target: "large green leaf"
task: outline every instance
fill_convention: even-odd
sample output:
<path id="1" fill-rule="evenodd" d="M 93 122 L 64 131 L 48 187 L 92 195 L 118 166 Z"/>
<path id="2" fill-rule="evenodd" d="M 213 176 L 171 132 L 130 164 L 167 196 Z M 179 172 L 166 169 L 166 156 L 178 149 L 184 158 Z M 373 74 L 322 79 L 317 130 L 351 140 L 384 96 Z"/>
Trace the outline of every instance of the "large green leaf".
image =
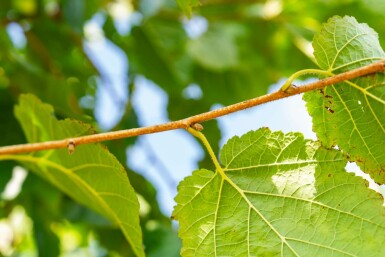
<path id="1" fill-rule="evenodd" d="M 130 184 L 124 169 L 112 154 L 100 144 L 89 144 L 77 147 L 74 154 L 70 155 L 66 149 L 41 151 L 28 155 L 9 155 L 1 156 L 0 160 L 9 159 L 18 160 L 30 169 L 47 180 L 77 201 L 95 210 L 115 222 L 121 229 L 137 256 L 144 256 L 142 245 L 142 235 L 139 223 L 139 204 L 135 193 Z M 72 120 L 57 120 L 53 115 L 53 109 L 50 105 L 44 104 L 38 99 L 31 95 L 21 95 L 19 104 L 15 109 L 15 114 L 23 129 L 29 142 L 38 142 L 73 137 L 89 133 L 92 128 L 80 122 Z"/>
<path id="2" fill-rule="evenodd" d="M 343 170 L 346 162 L 340 152 L 323 148 L 319 143 L 304 139 L 300 133 L 284 134 L 280 132 L 271 132 L 267 129 L 261 129 L 242 136 L 231 138 L 221 151 L 222 169 L 223 173 L 200 169 L 181 182 L 173 215 L 180 223 L 179 234 L 183 241 L 182 256 L 366 256 L 385 256 L 385 211 L 382 205 L 383 201 L 380 195 L 367 188 L 365 180 Z"/>
<path id="3" fill-rule="evenodd" d="M 318 92 L 311 92 L 304 95 L 309 113 L 313 118 L 313 128 L 321 142 L 328 147 L 336 145 L 348 154 L 350 160 L 355 161 L 364 171 L 369 173 L 377 183 L 385 183 L 385 152 L 382 145 L 385 140 L 385 74 L 376 74 L 356 79 L 346 83 L 342 83 L 328 87 Z M 353 17 L 332 17 L 324 26 L 320 33 L 315 36 L 313 43 L 315 56 L 321 68 L 337 73 L 359 67 L 385 58 L 385 54 L 379 44 L 377 34 L 365 24 L 359 24 Z"/>

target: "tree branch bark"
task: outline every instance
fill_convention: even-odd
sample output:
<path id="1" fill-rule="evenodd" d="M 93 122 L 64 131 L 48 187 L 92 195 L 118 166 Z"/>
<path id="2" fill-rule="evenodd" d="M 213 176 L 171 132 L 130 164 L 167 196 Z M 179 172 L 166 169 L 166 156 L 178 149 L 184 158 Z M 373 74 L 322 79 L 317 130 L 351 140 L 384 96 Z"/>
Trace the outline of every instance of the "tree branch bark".
<path id="1" fill-rule="evenodd" d="M 346 72 L 298 87 L 292 86 L 284 92 L 280 90 L 276 92 L 251 99 L 215 110 L 199 114 L 180 120 L 152 126 L 96 134 L 72 138 L 38 143 L 24 144 L 0 147 L 0 155 L 24 153 L 45 150 L 63 148 L 67 148 L 80 145 L 124 138 L 178 129 L 186 129 L 195 124 L 200 123 L 242 110 L 269 102 L 310 91 L 323 88 L 327 86 L 366 75 L 385 71 L 385 59 L 381 61 Z"/>

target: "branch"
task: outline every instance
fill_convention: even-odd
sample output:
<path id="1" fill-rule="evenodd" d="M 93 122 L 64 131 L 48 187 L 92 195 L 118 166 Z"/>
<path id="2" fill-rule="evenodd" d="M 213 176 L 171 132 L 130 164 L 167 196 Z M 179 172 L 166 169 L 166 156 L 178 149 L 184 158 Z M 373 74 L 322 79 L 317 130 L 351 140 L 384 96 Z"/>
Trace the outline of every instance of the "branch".
<path id="1" fill-rule="evenodd" d="M 218 109 L 193 116 L 180 120 L 146 127 L 129 129 L 90 135 L 73 138 L 38 143 L 24 144 L 0 147 L 0 155 L 11 154 L 24 153 L 45 150 L 63 148 L 68 148 L 71 150 L 74 146 L 78 146 L 82 144 L 86 144 L 131 137 L 140 135 L 149 134 L 178 129 L 186 129 L 195 124 L 200 123 L 242 110 L 269 102 L 321 88 L 344 81 L 371 74 L 378 72 L 383 72 L 385 69 L 385 59 L 381 61 L 346 72 L 298 87 L 292 86 L 285 91 L 280 90 L 276 92 L 258 97 Z"/>

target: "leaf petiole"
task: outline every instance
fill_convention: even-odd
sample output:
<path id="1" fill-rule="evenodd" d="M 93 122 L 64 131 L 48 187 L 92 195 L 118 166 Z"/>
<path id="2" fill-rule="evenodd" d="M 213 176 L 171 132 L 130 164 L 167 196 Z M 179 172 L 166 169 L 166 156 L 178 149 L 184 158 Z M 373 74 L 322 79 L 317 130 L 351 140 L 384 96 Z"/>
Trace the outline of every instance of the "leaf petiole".
<path id="1" fill-rule="evenodd" d="M 224 171 L 223 170 L 219 163 L 219 162 L 210 144 L 207 139 L 202 132 L 199 131 L 191 127 L 188 127 L 187 130 L 190 133 L 194 136 L 201 140 L 203 144 L 207 150 L 215 166 L 217 172 L 218 172 L 225 177 Z"/>
<path id="2" fill-rule="evenodd" d="M 290 76 L 281 88 L 280 90 L 284 92 L 288 90 L 291 87 L 294 80 L 303 75 L 312 74 L 323 75 L 330 76 L 334 75 L 329 71 L 326 71 L 318 69 L 305 69 L 296 72 Z"/>

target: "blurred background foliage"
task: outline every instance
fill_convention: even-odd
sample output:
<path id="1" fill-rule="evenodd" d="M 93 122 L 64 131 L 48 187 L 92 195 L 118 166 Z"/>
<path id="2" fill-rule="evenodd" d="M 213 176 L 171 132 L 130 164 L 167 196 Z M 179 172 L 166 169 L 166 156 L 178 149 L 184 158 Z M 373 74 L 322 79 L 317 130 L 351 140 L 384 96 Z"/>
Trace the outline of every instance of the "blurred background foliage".
<path id="1" fill-rule="evenodd" d="M 267 93 L 268 86 L 300 69 L 314 67 L 311 44 L 312 36 L 328 18 L 334 15 L 351 15 L 361 22 L 366 22 L 380 34 L 385 35 L 384 16 L 385 2 L 372 0 L 316 0 L 312 1 L 284 0 L 255 1 L 251 0 L 203 0 L 193 10 L 189 20 L 174 0 L 9 0 L 0 2 L 0 120 L 0 146 L 16 144 L 25 142 L 23 134 L 13 115 L 13 107 L 21 93 L 32 93 L 55 108 L 57 116 L 61 118 L 74 118 L 93 124 L 97 130 L 113 130 L 142 126 L 130 97 L 138 88 L 137 78 L 145 78 L 159 86 L 168 96 L 168 119 L 175 120 L 210 110 L 216 104 L 227 105 Z M 0 236 L 0 256 L 133 256 L 120 231 L 107 220 L 92 211 L 81 206 L 33 174 L 24 175 L 13 162 L 0 162 Z M 155 187 L 141 175 L 131 168 L 126 159 L 126 148 L 137 143 L 136 138 L 106 143 L 108 147 L 126 167 L 128 176 L 139 197 L 141 204 L 141 222 L 147 256 L 179 256 L 180 241 L 177 237 L 175 226 L 159 207 Z M 107 41 L 124 54 L 129 64 L 123 75 L 126 93 L 117 92 L 112 86 L 108 77 L 95 59 L 99 53 L 91 53 L 88 48 L 99 41 Z M 122 113 L 117 121 L 108 129 L 101 125 L 95 112 L 95 107 L 101 95 L 97 93 L 99 88 L 104 88 L 116 103 L 120 101 Z M 205 122 L 205 135 L 217 147 L 222 135 L 216 121 Z M 5 193 L 11 181 L 15 184 L 18 179 L 24 181 L 19 192 L 12 195 Z M 189 5 L 198 2 L 177 0 L 188 14 Z M 208 169 L 212 164 L 206 155 L 201 161 Z M 104 62 L 113 69 L 115 62 L 102 56 Z"/>

